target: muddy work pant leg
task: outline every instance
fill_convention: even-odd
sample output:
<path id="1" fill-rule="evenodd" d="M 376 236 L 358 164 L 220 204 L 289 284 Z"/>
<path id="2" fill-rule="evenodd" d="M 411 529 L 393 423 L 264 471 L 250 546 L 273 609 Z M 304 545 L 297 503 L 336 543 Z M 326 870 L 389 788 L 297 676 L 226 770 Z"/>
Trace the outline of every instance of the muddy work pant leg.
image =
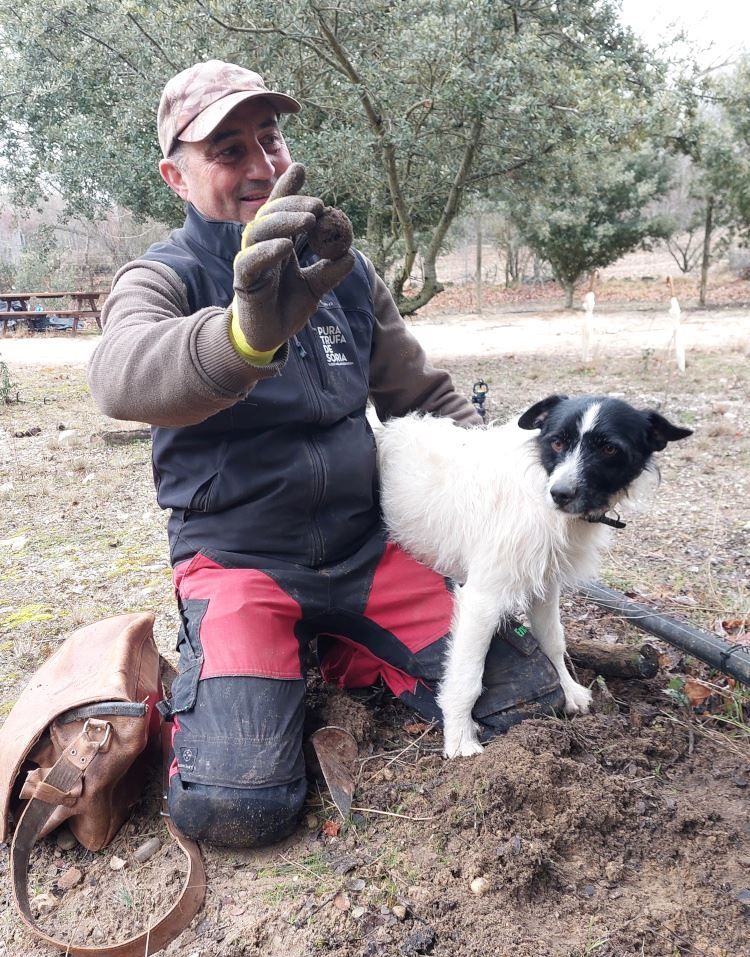
<path id="1" fill-rule="evenodd" d="M 398 698 L 425 718 L 442 725 L 442 714 L 436 700 L 453 614 L 452 585 L 390 542 L 370 558 L 369 589 L 358 618 L 344 621 L 317 640 L 323 678 L 343 688 L 365 687 L 381 679 Z M 555 669 L 529 631 L 516 621 L 509 620 L 494 634 L 485 662 L 482 693 L 472 710 L 485 741 L 527 718 L 562 711 L 564 698 Z M 347 591 L 346 581 L 339 584 L 339 591 Z"/>
<path id="2" fill-rule="evenodd" d="M 200 555 L 176 567 L 174 577 L 182 622 L 178 642 L 180 660 L 169 706 L 174 723 L 173 738 L 174 759 L 170 771 L 168 810 L 176 826 L 188 837 L 220 845 L 249 847 L 273 844 L 292 833 L 307 793 L 302 746 L 305 689 L 295 625 L 300 615 L 299 605 L 262 572 L 252 569 L 227 569 Z"/>

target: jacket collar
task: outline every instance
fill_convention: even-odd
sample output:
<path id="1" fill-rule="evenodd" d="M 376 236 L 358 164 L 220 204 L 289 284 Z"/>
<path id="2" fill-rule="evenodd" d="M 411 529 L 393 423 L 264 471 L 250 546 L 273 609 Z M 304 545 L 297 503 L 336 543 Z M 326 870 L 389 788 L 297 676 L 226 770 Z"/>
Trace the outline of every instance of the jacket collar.
<path id="1" fill-rule="evenodd" d="M 191 241 L 198 245 L 213 255 L 226 260 L 232 260 L 240 248 L 243 225 L 236 221 L 225 221 L 213 219 L 204 216 L 191 204 L 187 202 L 186 207 L 187 212 L 184 229 Z"/>

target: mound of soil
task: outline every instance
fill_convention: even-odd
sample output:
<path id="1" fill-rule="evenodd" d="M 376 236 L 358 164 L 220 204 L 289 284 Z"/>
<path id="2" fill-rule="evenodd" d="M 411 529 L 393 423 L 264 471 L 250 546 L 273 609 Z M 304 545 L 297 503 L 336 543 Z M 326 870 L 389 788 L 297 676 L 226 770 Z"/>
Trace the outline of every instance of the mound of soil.
<path id="1" fill-rule="evenodd" d="M 253 852 L 206 849 L 208 881 L 207 903 L 192 927 L 164 953 L 175 955 L 280 955 L 302 957 L 323 952 L 340 957 L 409 954 L 546 957 L 696 954 L 729 957 L 748 954 L 747 920 L 750 915 L 750 763 L 730 738 L 695 732 L 662 704 L 661 679 L 598 685 L 592 714 L 571 720 L 530 720 L 490 743 L 479 758 L 445 762 L 440 755 L 441 733 L 418 723 L 382 690 L 354 696 L 329 692 L 310 674 L 314 721 L 350 727 L 359 739 L 360 756 L 353 819 L 342 825 L 320 779 L 312 781 L 308 810 L 299 832 L 282 847 Z M 166 839 L 157 856 L 140 865 L 132 853 L 155 833 L 155 794 L 140 807 L 113 846 L 96 856 L 82 850 L 61 851 L 51 837 L 36 853 L 34 887 L 46 911 L 41 919 L 49 930 L 93 943 L 125 936 L 166 906 L 181 885 L 181 855 Z M 82 874 L 75 888 L 64 891 L 60 880 L 74 868 Z M 36 953 L 19 942 L 15 955 Z M 111 870 L 116 858 L 126 862 L 120 871 Z"/>

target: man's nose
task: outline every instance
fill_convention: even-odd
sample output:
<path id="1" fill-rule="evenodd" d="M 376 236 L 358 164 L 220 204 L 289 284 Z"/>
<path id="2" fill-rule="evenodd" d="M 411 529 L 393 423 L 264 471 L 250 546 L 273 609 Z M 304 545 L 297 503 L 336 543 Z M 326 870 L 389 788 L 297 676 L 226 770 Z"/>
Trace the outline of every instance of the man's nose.
<path id="1" fill-rule="evenodd" d="M 272 179 L 275 173 L 274 167 L 268 154 L 260 144 L 256 143 L 248 149 L 246 165 L 246 174 L 248 179 L 257 180 L 265 180 Z"/>

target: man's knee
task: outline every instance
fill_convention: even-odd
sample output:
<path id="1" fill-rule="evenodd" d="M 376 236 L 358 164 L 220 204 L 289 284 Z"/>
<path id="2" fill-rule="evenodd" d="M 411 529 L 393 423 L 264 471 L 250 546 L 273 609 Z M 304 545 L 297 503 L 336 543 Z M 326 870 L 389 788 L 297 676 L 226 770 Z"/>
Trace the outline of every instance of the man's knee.
<path id="1" fill-rule="evenodd" d="M 291 783 L 257 788 L 240 788 L 184 783 L 176 773 L 170 783 L 168 801 L 169 814 L 176 827 L 186 836 L 197 840 L 219 845 L 238 847 L 259 847 L 273 844 L 290 835 L 295 827 L 306 796 L 307 782 L 305 777 Z"/>
<path id="2" fill-rule="evenodd" d="M 305 687 L 303 680 L 282 680 L 243 675 L 221 676 L 198 680 L 187 668 L 174 680 L 172 702 L 175 726 L 173 741 L 175 759 L 168 797 L 169 813 L 176 827 L 188 837 L 220 845 L 252 847 L 272 844 L 288 836 L 294 829 L 306 795 L 305 763 L 302 749 Z"/>

